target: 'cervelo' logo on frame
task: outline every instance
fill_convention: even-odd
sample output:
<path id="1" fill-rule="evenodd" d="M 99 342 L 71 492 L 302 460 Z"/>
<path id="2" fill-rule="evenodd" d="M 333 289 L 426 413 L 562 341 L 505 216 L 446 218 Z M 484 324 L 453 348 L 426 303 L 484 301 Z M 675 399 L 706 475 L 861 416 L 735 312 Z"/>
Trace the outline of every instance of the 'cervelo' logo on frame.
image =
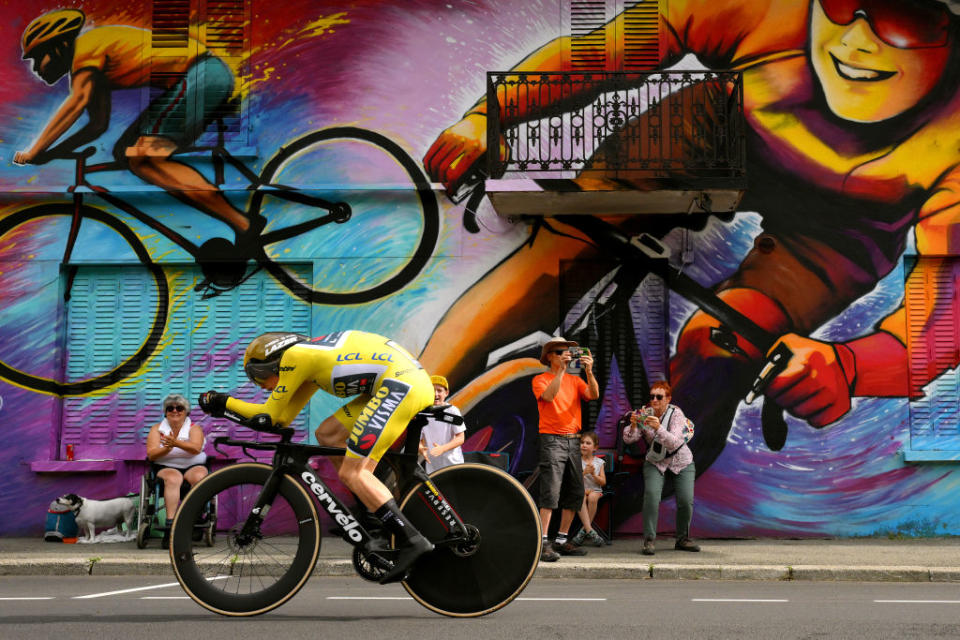
<path id="1" fill-rule="evenodd" d="M 300 476 L 308 485 L 310 489 L 318 498 L 324 508 L 330 515 L 342 528 L 347 534 L 351 540 L 358 543 L 362 542 L 363 538 L 361 532 L 356 528 L 360 525 L 354 517 L 348 513 L 346 513 L 340 508 L 332 495 L 328 493 L 324 486 L 319 483 L 314 475 L 308 471 L 304 471 Z"/>

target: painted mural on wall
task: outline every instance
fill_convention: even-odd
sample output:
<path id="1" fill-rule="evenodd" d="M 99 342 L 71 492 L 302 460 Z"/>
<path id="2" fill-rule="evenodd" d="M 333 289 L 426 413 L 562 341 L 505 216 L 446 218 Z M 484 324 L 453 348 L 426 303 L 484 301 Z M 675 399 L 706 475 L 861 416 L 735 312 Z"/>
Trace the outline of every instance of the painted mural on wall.
<path id="1" fill-rule="evenodd" d="M 247 44 L 241 53 L 209 43 L 213 20 L 197 2 L 188 38 L 166 68 L 144 67 L 144 49 L 158 46 L 149 12 L 104 1 L 19 5 L 8 12 L 2 143 L 4 192 L 0 204 L 0 416 L 11 444 L 0 456 L 8 473 L 0 503 L 21 515 L 1 525 L 5 535 L 35 531 L 52 496 L 70 490 L 99 497 L 128 492 L 163 395 L 238 384 L 241 397 L 258 397 L 237 375 L 243 346 L 253 336 L 285 321 L 313 334 L 347 328 L 377 331 L 418 350 L 428 371 L 447 376 L 470 426 L 467 448 L 508 450 L 515 474 L 531 469 L 536 461 L 536 410 L 529 387 L 536 339 L 559 332 L 589 345 L 607 339 L 598 301 L 613 282 L 630 289 L 612 300 L 628 315 L 643 305 L 657 278 L 604 269 L 579 280 L 576 304 L 561 301 L 562 278 L 608 257 L 597 232 L 552 218 L 547 225 L 510 223 L 482 204 L 477 234 L 463 230 L 462 209 L 428 181 L 452 186 L 486 150 L 485 71 L 565 71 L 569 65 L 558 1 L 290 3 L 278 8 L 253 0 L 241 28 Z M 939 353 L 932 329 L 912 336 L 904 304 L 905 281 L 939 274 L 956 281 L 956 185 L 960 7 L 934 0 L 690 1 L 664 2 L 662 66 L 742 71 L 749 185 L 736 216 L 640 216 L 606 219 L 618 233 L 649 233 L 685 259 L 682 270 L 792 352 L 788 367 L 771 381 L 763 402 L 743 403 L 767 355 L 747 340 L 718 345 L 715 318 L 681 295 L 669 295 L 669 374 L 674 399 L 697 424 L 693 448 L 698 473 L 693 534 L 700 536 L 926 534 L 957 533 L 954 466 L 904 463 L 901 452 L 911 446 L 910 398 L 944 397 L 942 412 L 956 414 L 956 391 L 937 386 L 956 374 L 956 352 Z M 604 447 L 615 447 L 615 419 L 656 375 L 641 319 L 620 346 L 597 363 L 603 399 L 595 421 Z M 65 442 L 76 435 L 80 457 L 115 457 L 132 462 L 114 473 L 42 473 L 30 462 L 62 460 Z M 951 286 L 927 290 L 919 326 L 959 317 Z M 641 480 L 638 473 L 617 490 L 620 529 L 639 531 Z M 908 377 L 908 341 L 929 340 L 930 366 Z M 763 427 L 762 406 L 787 410 L 786 433 Z M 337 403 L 316 397 L 304 422 L 316 425 Z M 112 267 L 119 294 L 101 292 L 96 279 Z M 626 141 L 649 124 L 642 113 L 620 133 Z M 634 356 L 645 364 L 645 376 L 630 375 L 622 363 Z M 585 84 L 566 103 L 590 102 L 597 93 Z M 60 157 L 74 147 L 94 149 L 92 156 Z M 537 116 L 520 110 L 508 115 L 514 125 Z M 210 433 L 229 428 L 205 419 Z M 56 9 L 55 21 L 32 22 Z"/>

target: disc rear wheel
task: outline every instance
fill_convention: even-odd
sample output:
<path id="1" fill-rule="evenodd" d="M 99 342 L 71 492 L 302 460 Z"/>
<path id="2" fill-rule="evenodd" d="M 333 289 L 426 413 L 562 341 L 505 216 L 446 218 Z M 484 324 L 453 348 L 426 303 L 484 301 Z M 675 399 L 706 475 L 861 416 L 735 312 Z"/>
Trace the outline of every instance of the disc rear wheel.
<path id="1" fill-rule="evenodd" d="M 506 605 L 521 593 L 533 575 L 539 561 L 541 538 L 539 514 L 527 491 L 511 476 L 491 466 L 476 464 L 461 464 L 441 469 L 430 476 L 432 481 L 467 526 L 470 538 L 454 546 L 445 546 L 441 541 L 449 535 L 444 524 L 427 502 L 418 496 L 419 485 L 407 494 L 401 506 L 403 512 L 421 532 L 438 546 L 435 551 L 420 558 L 403 585 L 416 600 L 433 611 L 454 617 L 474 617 L 492 612 Z"/>

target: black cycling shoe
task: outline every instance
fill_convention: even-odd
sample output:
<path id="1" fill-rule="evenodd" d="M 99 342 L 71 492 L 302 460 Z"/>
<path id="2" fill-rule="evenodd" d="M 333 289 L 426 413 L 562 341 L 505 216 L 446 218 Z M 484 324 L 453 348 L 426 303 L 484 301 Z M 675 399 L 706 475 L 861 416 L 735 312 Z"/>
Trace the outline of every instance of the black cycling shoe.
<path id="1" fill-rule="evenodd" d="M 398 549 L 394 567 L 379 580 L 380 584 L 385 584 L 402 581 L 406 579 L 410 570 L 418 558 L 434 549 L 434 545 L 421 535 L 414 538 L 406 545 Z"/>

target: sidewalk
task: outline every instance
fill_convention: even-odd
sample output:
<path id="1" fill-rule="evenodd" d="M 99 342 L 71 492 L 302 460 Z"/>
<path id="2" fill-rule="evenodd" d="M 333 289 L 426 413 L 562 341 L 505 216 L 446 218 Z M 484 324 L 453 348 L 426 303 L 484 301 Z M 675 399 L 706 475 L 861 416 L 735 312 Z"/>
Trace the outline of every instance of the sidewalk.
<path id="1" fill-rule="evenodd" d="M 699 553 L 674 551 L 672 538 L 658 538 L 656 556 L 644 556 L 639 553 L 642 541 L 638 538 L 621 538 L 602 548 L 586 547 L 588 555 L 581 557 L 564 557 L 554 563 L 540 563 L 536 573 L 538 577 L 562 578 L 789 580 L 829 580 L 935 582 L 960 581 L 960 537 L 896 540 L 881 539 L 803 540 L 697 540 L 703 550 Z M 138 550 L 134 542 L 87 544 L 48 543 L 39 538 L 0 538 L 0 575 L 156 575 L 173 576 L 168 553 L 159 548 L 159 540 L 151 540 L 148 549 Z M 340 539 L 324 535 L 315 575 L 353 575 L 349 546 Z"/>

